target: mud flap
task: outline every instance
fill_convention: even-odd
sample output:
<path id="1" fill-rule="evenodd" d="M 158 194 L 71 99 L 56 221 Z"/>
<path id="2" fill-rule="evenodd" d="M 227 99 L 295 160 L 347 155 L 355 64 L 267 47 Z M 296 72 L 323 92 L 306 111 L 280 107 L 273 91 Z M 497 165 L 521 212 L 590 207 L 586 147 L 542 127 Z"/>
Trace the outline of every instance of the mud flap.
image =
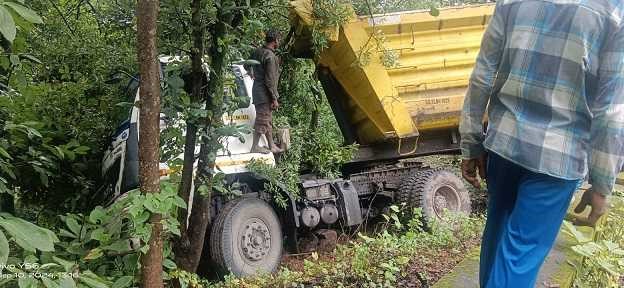
<path id="1" fill-rule="evenodd" d="M 343 219 L 345 219 L 346 226 L 353 226 L 361 224 L 363 221 L 361 209 L 358 194 L 354 186 L 350 181 L 346 180 L 341 180 L 333 183 L 333 187 L 338 197 L 339 210 Z"/>

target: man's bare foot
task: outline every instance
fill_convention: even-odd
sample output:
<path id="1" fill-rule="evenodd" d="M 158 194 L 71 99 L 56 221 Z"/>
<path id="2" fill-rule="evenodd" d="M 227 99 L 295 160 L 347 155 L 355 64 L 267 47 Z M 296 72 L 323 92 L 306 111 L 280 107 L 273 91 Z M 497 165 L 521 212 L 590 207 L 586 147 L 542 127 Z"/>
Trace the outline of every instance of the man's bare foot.
<path id="1" fill-rule="evenodd" d="M 252 153 L 257 153 L 268 154 L 272 152 L 272 151 L 264 147 L 252 147 L 251 152 Z"/>

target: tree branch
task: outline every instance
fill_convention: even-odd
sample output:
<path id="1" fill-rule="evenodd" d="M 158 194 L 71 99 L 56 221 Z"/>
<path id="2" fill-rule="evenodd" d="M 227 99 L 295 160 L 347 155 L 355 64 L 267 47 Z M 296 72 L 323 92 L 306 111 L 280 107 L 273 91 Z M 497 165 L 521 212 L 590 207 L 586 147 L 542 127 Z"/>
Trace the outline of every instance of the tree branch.
<path id="1" fill-rule="evenodd" d="M 74 35 L 75 37 L 75 31 L 70 27 L 72 27 L 69 23 L 65 16 L 53 0 L 48 0 L 50 3 L 59 14 L 61 17 L 63 21 L 69 30 L 73 39 Z"/>

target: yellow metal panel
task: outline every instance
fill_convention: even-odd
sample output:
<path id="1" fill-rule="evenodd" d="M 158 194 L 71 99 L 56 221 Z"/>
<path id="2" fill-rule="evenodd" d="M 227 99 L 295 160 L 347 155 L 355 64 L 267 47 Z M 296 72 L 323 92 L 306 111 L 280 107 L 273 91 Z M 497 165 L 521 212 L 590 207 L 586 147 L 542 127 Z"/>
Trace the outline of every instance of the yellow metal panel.
<path id="1" fill-rule="evenodd" d="M 494 10 L 494 4 L 483 5 L 441 9 L 438 17 L 431 16 L 428 11 L 410 11 L 367 17 L 354 18 L 350 23 L 342 25 L 338 37 L 332 37 L 335 42 L 316 59 L 319 64 L 328 67 L 348 95 L 347 108 L 348 118 L 363 145 L 394 137 L 403 138 L 416 135 L 419 130 L 442 129 L 457 129 L 464 96 L 480 45 L 482 36 Z M 390 68 L 384 67 L 380 61 L 381 51 L 371 51 L 370 63 L 362 67 L 355 65 L 361 51 L 370 41 L 373 31 L 381 31 L 385 39 L 384 48 L 395 51 L 399 57 L 399 66 Z M 297 0 L 298 4 L 295 14 L 303 18 L 304 25 L 311 25 L 311 0 Z"/>
<path id="2" fill-rule="evenodd" d="M 428 11 L 404 12 L 372 17 L 363 17 L 359 20 L 369 24 L 367 32 L 382 31 L 386 40 L 384 46 L 397 52 L 399 56 L 399 66 L 387 70 L 393 85 L 406 106 L 418 130 L 422 131 L 436 129 L 456 129 L 458 125 L 464 97 L 480 45 L 483 33 L 493 13 L 494 4 L 443 9 L 438 17 L 431 16 Z"/>
<path id="3" fill-rule="evenodd" d="M 366 134 L 367 142 L 374 142 L 389 137 L 398 137 L 402 138 L 416 135 L 417 131 L 405 105 L 400 98 L 396 89 L 393 85 L 386 69 L 381 62 L 379 53 L 373 50 L 369 56 L 370 63 L 362 67 L 358 66 L 357 62 L 366 46 L 370 41 L 370 36 L 366 31 L 367 23 L 359 21 L 343 25 L 340 36 L 340 40 L 322 53 L 320 61 L 329 68 L 357 106 L 361 110 L 365 113 L 369 121 L 373 123 L 377 133 L 362 129 L 356 131 L 360 138 Z M 368 139 L 369 135 L 374 134 L 373 139 Z"/>

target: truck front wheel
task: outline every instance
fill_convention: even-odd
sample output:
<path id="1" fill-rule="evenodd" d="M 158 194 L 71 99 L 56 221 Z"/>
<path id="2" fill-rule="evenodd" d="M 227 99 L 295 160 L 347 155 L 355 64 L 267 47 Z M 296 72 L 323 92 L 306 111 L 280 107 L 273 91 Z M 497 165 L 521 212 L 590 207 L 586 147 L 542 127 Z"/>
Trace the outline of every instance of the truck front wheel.
<path id="1" fill-rule="evenodd" d="M 398 198 L 399 202 L 405 203 L 410 212 L 415 208 L 422 208 L 422 213 L 426 220 L 440 219 L 446 211 L 469 214 L 471 210 L 470 196 L 461 179 L 457 176 L 449 171 L 434 169 L 420 171 L 414 175 L 409 176 L 405 178 L 400 188 Z"/>
<path id="2" fill-rule="evenodd" d="M 239 198 L 228 203 L 219 213 L 212 227 L 210 241 L 211 258 L 215 264 L 239 277 L 256 274 L 276 271 L 280 263 L 282 254 L 282 233 L 280 223 L 277 216 L 272 207 L 262 200 L 255 198 Z"/>

